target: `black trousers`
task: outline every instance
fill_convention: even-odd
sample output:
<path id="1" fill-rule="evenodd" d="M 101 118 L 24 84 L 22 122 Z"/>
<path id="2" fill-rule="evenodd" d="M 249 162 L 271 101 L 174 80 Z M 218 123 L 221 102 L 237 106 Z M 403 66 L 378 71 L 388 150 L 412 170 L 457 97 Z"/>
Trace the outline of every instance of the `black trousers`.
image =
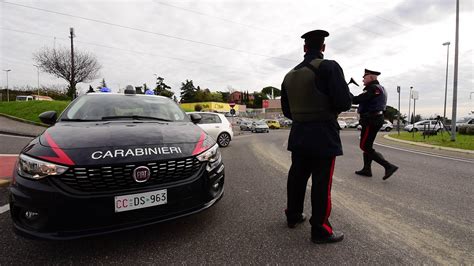
<path id="1" fill-rule="evenodd" d="M 332 227 L 329 222 L 329 218 L 331 211 L 331 193 L 332 177 L 334 169 L 335 157 L 323 158 L 318 158 L 292 153 L 292 164 L 288 174 L 287 190 L 288 204 L 286 214 L 289 222 L 294 222 L 298 220 L 303 212 L 305 194 L 308 180 L 311 175 L 312 177 L 311 199 L 312 209 L 312 216 L 310 220 L 312 227 L 312 235 L 316 237 L 324 237 L 332 234 Z"/>
<path id="2" fill-rule="evenodd" d="M 360 123 L 362 127 L 361 132 L 360 144 L 360 148 L 364 153 L 364 169 L 370 169 L 372 160 L 374 160 L 385 168 L 391 164 L 385 160 L 383 156 L 373 148 L 373 144 L 378 133 L 384 122 L 383 115 L 377 115 L 373 116 L 365 117 L 361 118 Z"/>

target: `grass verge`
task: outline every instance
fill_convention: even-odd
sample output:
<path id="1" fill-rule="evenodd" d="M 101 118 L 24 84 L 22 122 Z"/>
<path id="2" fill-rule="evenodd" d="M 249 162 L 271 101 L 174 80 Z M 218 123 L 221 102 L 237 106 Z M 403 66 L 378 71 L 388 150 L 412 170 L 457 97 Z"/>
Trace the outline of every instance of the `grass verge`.
<path id="1" fill-rule="evenodd" d="M 398 139 L 423 143 L 433 145 L 447 147 L 462 149 L 470 150 L 474 150 L 474 135 L 460 135 L 458 132 L 456 135 L 456 141 L 454 142 L 450 141 L 450 136 L 447 132 L 443 132 L 443 134 L 439 133 L 435 136 L 425 136 L 424 138 L 421 132 L 415 132 L 413 138 L 413 133 L 405 132 L 401 132 L 399 136 L 397 132 L 389 135 L 389 136 Z"/>
<path id="2" fill-rule="evenodd" d="M 41 122 L 38 117 L 39 114 L 46 111 L 56 111 L 59 115 L 67 106 L 71 102 L 67 101 L 13 101 L 11 102 L 0 102 L 0 113 L 6 114 L 12 116 L 35 122 Z"/>

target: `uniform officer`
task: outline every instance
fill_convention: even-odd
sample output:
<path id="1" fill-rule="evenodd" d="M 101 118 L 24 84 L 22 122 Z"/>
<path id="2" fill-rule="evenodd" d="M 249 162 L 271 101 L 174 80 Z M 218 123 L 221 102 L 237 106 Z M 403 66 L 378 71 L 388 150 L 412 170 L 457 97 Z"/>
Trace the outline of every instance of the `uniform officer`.
<path id="1" fill-rule="evenodd" d="M 363 152 L 363 158 L 364 164 L 363 168 L 355 173 L 359 175 L 371 177 L 372 176 L 371 167 L 371 162 L 375 161 L 385 168 L 385 174 L 382 179 L 385 180 L 391 176 L 398 168 L 398 167 L 386 161 L 382 155 L 373 149 L 373 143 L 377 134 L 384 122 L 383 110 L 384 112 L 386 108 L 387 96 L 386 90 L 382 87 L 376 78 L 382 73 L 366 69 L 363 76 L 363 82 L 365 87 L 360 95 L 353 97 L 353 104 L 359 104 L 358 111 L 360 118 L 359 124 L 362 126 L 360 142 L 360 147 Z"/>
<path id="2" fill-rule="evenodd" d="M 282 84 L 282 93 L 281 102 L 284 115 L 293 121 L 288 141 L 288 150 L 292 152 L 292 163 L 288 176 L 287 189 L 288 205 L 285 211 L 288 225 L 291 229 L 307 219 L 303 211 L 305 193 L 308 179 L 312 175 L 312 187 L 311 192 L 312 214 L 310 221 L 312 227 L 311 236 L 313 243 L 328 243 L 341 241 L 344 237 L 342 232 L 333 231 L 329 218 L 331 211 L 331 186 L 336 156 L 342 155 L 342 147 L 339 132 L 340 128 L 337 122 L 337 117 L 340 112 L 347 110 L 351 107 L 351 95 L 342 70 L 336 61 L 323 59 L 323 53 L 325 49 L 324 39 L 330 34 L 323 30 L 315 30 L 306 33 L 300 37 L 305 40 L 304 51 L 304 60 L 286 75 Z"/>

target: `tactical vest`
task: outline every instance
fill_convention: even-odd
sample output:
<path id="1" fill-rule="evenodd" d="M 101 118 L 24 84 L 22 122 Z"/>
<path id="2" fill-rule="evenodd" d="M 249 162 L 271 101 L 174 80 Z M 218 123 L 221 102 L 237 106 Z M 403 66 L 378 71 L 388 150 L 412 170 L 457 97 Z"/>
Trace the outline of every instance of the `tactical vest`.
<path id="1" fill-rule="evenodd" d="M 318 121 L 337 120 L 337 113 L 331 110 L 329 97 L 318 89 L 316 84 L 316 80 L 319 79 L 318 73 L 318 69 L 323 59 L 314 59 L 304 67 L 291 70 L 285 77 L 283 84 L 287 91 L 287 93 L 292 119 L 297 122 L 307 122 Z"/>
<path id="2" fill-rule="evenodd" d="M 385 111 L 386 107 L 387 99 L 387 95 L 386 91 L 383 86 L 379 84 L 375 84 L 376 87 L 381 91 L 381 95 L 377 96 L 366 102 L 361 102 L 359 105 L 358 109 L 358 113 L 362 114 L 374 112 Z"/>

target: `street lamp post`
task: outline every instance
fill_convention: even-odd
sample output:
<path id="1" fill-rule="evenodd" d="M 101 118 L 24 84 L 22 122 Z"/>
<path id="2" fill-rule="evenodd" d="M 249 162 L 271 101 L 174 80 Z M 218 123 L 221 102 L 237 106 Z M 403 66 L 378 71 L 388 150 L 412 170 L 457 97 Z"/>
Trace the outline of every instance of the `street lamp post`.
<path id="1" fill-rule="evenodd" d="M 456 23 L 455 44 L 454 69 L 453 86 L 453 105 L 452 112 L 451 133 L 451 141 L 455 141 L 456 139 L 456 123 L 457 101 L 457 94 L 458 72 L 458 58 L 459 36 L 459 0 L 456 0 Z"/>
<path id="2" fill-rule="evenodd" d="M 37 69 L 37 84 L 38 94 L 38 98 L 40 95 L 40 90 L 39 75 L 39 66 L 37 65 L 32 65 L 35 66 Z"/>
<path id="3" fill-rule="evenodd" d="M 398 123 L 397 121 L 398 125 L 397 127 L 398 129 L 398 135 L 400 135 L 400 113 L 401 115 L 400 106 L 400 98 L 401 90 L 400 86 L 397 86 L 398 98 Z"/>
<path id="4" fill-rule="evenodd" d="M 408 123 L 412 122 L 412 120 L 410 114 L 411 101 L 412 95 L 412 91 L 413 87 L 411 85 L 409 92 L 409 103 L 408 118 Z"/>
<path id="5" fill-rule="evenodd" d="M 7 72 L 6 73 L 6 82 L 7 98 L 7 102 L 9 102 L 9 95 L 8 80 L 8 72 L 12 71 L 10 70 L 12 69 L 8 69 L 3 71 Z"/>
<path id="6" fill-rule="evenodd" d="M 447 92 L 448 74 L 449 56 L 449 48 L 450 42 L 447 42 L 443 43 L 443 46 L 447 46 L 447 56 L 446 71 L 445 88 L 444 105 L 443 119 L 443 123 L 446 124 L 446 110 L 447 96 Z"/>

